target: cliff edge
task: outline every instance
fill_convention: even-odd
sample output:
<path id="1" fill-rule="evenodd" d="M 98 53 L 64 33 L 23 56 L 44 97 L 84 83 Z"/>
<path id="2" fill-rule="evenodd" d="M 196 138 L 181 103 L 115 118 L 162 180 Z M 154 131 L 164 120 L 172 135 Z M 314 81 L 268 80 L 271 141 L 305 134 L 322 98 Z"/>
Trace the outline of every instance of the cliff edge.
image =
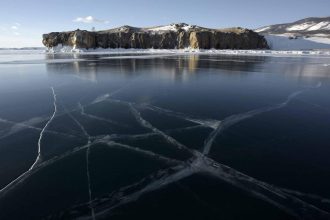
<path id="1" fill-rule="evenodd" d="M 174 24 L 149 28 L 140 28 L 128 26 L 124 26 L 117 28 L 102 31 L 92 32 L 84 30 L 78 30 L 66 32 L 54 32 L 43 35 L 43 44 L 50 49 L 59 45 L 66 46 L 70 46 L 74 48 L 82 48 L 86 49 L 95 48 L 132 48 L 147 49 L 151 48 L 158 49 L 182 49 L 186 48 L 199 49 L 268 49 L 269 47 L 264 37 L 251 30 L 242 28 L 212 29 L 182 23 L 180 24 Z"/>

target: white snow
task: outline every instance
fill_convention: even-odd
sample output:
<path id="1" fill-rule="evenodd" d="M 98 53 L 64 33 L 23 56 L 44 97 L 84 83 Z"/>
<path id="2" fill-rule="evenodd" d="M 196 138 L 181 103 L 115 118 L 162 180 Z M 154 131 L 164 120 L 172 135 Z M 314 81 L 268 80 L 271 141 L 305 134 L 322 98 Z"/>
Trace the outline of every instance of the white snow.
<path id="1" fill-rule="evenodd" d="M 190 30 L 192 28 L 197 26 L 194 26 L 186 24 L 170 24 L 172 25 L 160 26 L 152 28 L 149 28 L 146 30 L 156 32 L 161 32 L 172 31 L 177 32 L 179 28 L 182 28 L 185 32 L 186 30 L 186 32 Z"/>
<path id="2" fill-rule="evenodd" d="M 311 31 L 323 29 L 325 26 L 329 26 L 330 28 L 329 24 L 330 24 L 329 22 L 321 22 L 317 23 L 318 24 L 311 26 L 313 27 L 308 28 L 308 31 Z"/>
<path id="3" fill-rule="evenodd" d="M 309 38 L 305 38 L 305 39 L 310 41 L 324 44 L 329 44 L 330 46 L 330 38 L 320 37 L 311 37 Z"/>
<path id="4" fill-rule="evenodd" d="M 309 31 L 326 30 L 330 30 L 330 22 L 324 21 L 316 23 L 314 22 L 308 22 L 291 26 L 287 27 L 286 30 L 289 31 Z M 257 31 L 258 32 L 259 28 Z M 261 31 L 263 31 L 262 29 Z"/>
<path id="5" fill-rule="evenodd" d="M 268 43 L 272 50 L 313 50 L 326 49 L 330 49 L 330 39 L 328 38 L 314 37 L 307 38 L 289 39 L 287 35 L 266 35 L 265 37 Z"/>
<path id="6" fill-rule="evenodd" d="M 75 52 L 76 50 L 75 48 L 68 46 L 63 46 L 62 44 L 58 44 L 57 46 L 50 48 L 49 47 L 46 51 L 50 53 L 62 53 Z"/>
<path id="7" fill-rule="evenodd" d="M 148 29 L 148 30 L 157 32 L 168 31 L 175 31 L 176 33 L 177 29 L 175 25 L 168 25 L 166 26 L 161 26 L 153 28 Z"/>
<path id="8" fill-rule="evenodd" d="M 301 23 L 303 24 L 295 25 L 291 26 L 286 29 L 289 31 L 296 31 L 305 30 L 315 25 L 315 23 Z"/>
<path id="9" fill-rule="evenodd" d="M 265 31 L 271 28 L 269 27 L 271 26 L 267 26 L 267 27 L 260 28 L 255 30 L 255 32 L 260 32 Z"/>
<path id="10" fill-rule="evenodd" d="M 187 25 L 181 28 L 184 29 L 186 32 L 190 30 L 192 27 L 191 25 Z"/>
<path id="11" fill-rule="evenodd" d="M 326 25 L 328 26 L 323 27 L 323 30 L 330 30 L 330 24 Z"/>

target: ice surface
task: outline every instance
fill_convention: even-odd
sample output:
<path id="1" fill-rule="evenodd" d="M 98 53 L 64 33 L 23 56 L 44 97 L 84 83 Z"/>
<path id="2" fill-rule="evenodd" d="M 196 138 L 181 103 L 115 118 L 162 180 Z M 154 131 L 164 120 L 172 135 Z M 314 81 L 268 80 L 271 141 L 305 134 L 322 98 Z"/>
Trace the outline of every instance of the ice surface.
<path id="1" fill-rule="evenodd" d="M 273 46 L 272 50 L 223 50 L 209 49 L 211 50 L 193 49 L 188 48 L 186 49 L 104 49 L 86 50 L 82 50 L 76 51 L 68 50 L 67 53 L 75 53 L 98 54 L 151 54 L 149 53 L 156 54 L 208 54 L 231 55 L 242 55 L 265 56 L 315 56 L 313 55 L 322 56 L 330 56 L 330 51 L 318 50 L 316 48 L 320 49 L 325 48 L 330 48 L 330 45 L 324 45 L 316 44 L 307 40 L 302 42 L 297 41 L 298 45 L 294 44 L 294 42 L 289 41 L 288 37 L 276 36 L 266 36 L 267 40 L 269 40 L 271 46 Z M 152 56 L 147 57 L 152 59 Z M 290 44 L 293 43 L 293 45 Z"/>
<path id="2" fill-rule="evenodd" d="M 268 42 L 269 46 L 274 50 L 279 50 L 277 51 L 270 51 L 271 54 L 280 54 L 284 55 L 285 54 L 308 55 L 330 55 L 330 39 L 326 38 L 316 37 L 306 38 L 300 37 L 297 39 L 289 39 L 289 35 L 266 35 L 265 37 Z M 327 50 L 317 50 L 319 49 L 329 49 Z M 291 51 L 294 50 L 296 51 Z"/>
<path id="3" fill-rule="evenodd" d="M 41 131 L 40 134 L 38 141 L 38 155 L 35 161 L 31 167 L 30 168 L 31 171 L 40 161 L 42 156 L 41 140 L 42 142 L 43 135 L 45 131 L 54 118 L 56 114 L 57 110 L 56 97 L 55 91 L 53 87 L 51 87 L 51 89 L 53 96 L 54 101 L 53 102 L 54 107 L 54 111 L 48 122 L 46 124 Z"/>
<path id="4" fill-rule="evenodd" d="M 122 48 L 114 49 L 106 49 L 102 48 L 90 49 L 74 49 L 71 47 L 63 47 L 60 45 L 54 48 L 45 50 L 29 50 L 27 53 L 32 55 L 19 61 L 17 59 L 17 54 L 22 54 L 22 51 L 13 50 L 9 54 L 5 52 L 0 53 L 0 57 L 3 63 L 10 64 L 23 63 L 21 64 L 32 63 L 38 64 L 43 63 L 60 63 L 83 62 L 87 60 L 80 58 L 45 60 L 44 57 L 45 54 L 52 55 L 52 54 L 83 55 L 125 55 L 120 58 L 133 59 L 143 59 L 148 58 L 150 59 L 166 57 L 178 55 L 188 55 L 192 54 L 201 55 L 226 55 L 249 56 L 281 56 L 285 57 L 304 56 L 330 56 L 330 41 L 321 34 L 319 34 L 309 38 L 299 38 L 295 40 L 289 40 L 290 35 L 267 35 L 265 36 L 272 49 L 270 50 L 226 50 L 208 49 L 210 50 L 185 48 L 186 49 L 126 49 Z M 104 57 L 103 59 L 120 59 L 114 56 L 113 56 L 108 58 Z M 132 56 L 132 54 L 136 54 L 136 56 Z"/>
<path id="5" fill-rule="evenodd" d="M 284 211 L 302 219 L 306 216 L 317 216 L 327 218 L 329 214 L 310 204 L 300 197 L 310 198 L 328 204 L 330 199 L 311 193 L 303 193 L 303 190 L 292 190 L 261 181 L 217 161 L 209 156 L 216 139 L 226 129 L 244 120 L 251 119 L 260 114 L 287 107 L 294 99 L 308 91 L 318 92 L 316 88 L 324 89 L 321 83 L 317 83 L 319 78 L 310 79 L 298 88 L 277 92 L 281 93 L 283 100 L 278 103 L 267 100 L 263 105 L 257 104 L 264 107 L 255 108 L 255 104 L 251 106 L 248 99 L 244 104 L 242 113 L 231 113 L 221 118 L 218 113 L 208 117 L 200 116 L 201 111 L 191 111 L 181 107 L 179 111 L 169 107 L 165 108 L 160 106 L 172 106 L 177 103 L 162 103 L 166 100 L 177 101 L 191 108 L 191 97 L 179 100 L 171 99 L 172 97 L 164 97 L 171 92 L 150 94 L 143 93 L 135 99 L 127 95 L 132 89 L 132 84 L 135 84 L 133 91 L 141 91 L 150 85 L 146 78 L 138 81 L 128 80 L 118 86 L 116 79 L 117 75 L 111 75 L 110 81 L 117 85 L 111 90 L 107 83 L 101 81 L 97 87 L 89 82 L 82 82 L 88 85 L 77 83 L 79 87 L 76 92 L 71 85 L 64 90 L 58 91 L 52 87 L 52 95 L 50 103 L 53 103 L 54 109 L 51 115 L 38 116 L 22 122 L 13 122 L 3 117 L 0 121 L 7 126 L 2 133 L 4 138 L 20 131 L 31 129 L 40 132 L 38 143 L 38 157 L 31 169 L 23 173 L 0 190 L 0 199 L 4 200 L 15 192 L 20 192 L 21 187 L 30 180 L 35 178 L 35 174 L 64 159 L 79 152 L 83 154 L 83 177 L 84 192 L 88 198 L 84 199 L 83 204 L 73 204 L 71 215 L 80 208 L 86 206 L 88 211 L 80 217 L 88 219 L 102 217 L 116 212 L 116 208 L 135 201 L 148 194 L 168 186 L 195 174 L 205 174 L 216 178 L 244 191 L 244 192 L 273 205 Z M 142 176 L 117 189 L 99 197 L 95 193 L 93 174 L 98 171 L 93 168 L 93 161 L 91 156 L 98 144 L 103 144 L 108 149 L 120 149 L 140 155 L 171 167 L 159 170 L 149 176 Z M 46 160 L 41 160 L 42 151 L 46 145 L 41 141 L 47 139 L 45 133 L 52 133 L 58 135 L 70 135 L 75 138 L 75 133 L 69 134 L 51 130 L 49 124 L 53 125 L 59 115 L 64 115 L 79 128 L 78 136 L 82 137 L 82 144 Z M 194 53 L 211 55 L 212 54 L 249 55 L 267 53 L 271 55 L 285 53 L 297 55 L 305 55 L 300 51 L 233 51 L 229 50 L 189 51 L 178 52 L 174 50 L 158 51 L 151 50 L 155 54 L 140 56 L 120 56 L 120 58 L 144 59 L 143 61 L 156 57 L 161 57 L 165 59 L 168 55 L 159 53 L 179 54 Z M 172 134 L 176 132 L 186 132 L 198 128 L 207 128 L 207 137 L 200 135 L 205 142 L 200 147 L 201 151 L 197 151 L 187 144 L 182 142 Z M 86 123 L 92 121 L 96 123 L 95 129 L 113 128 L 115 126 L 123 125 L 126 120 L 132 120 L 139 126 L 144 128 L 142 132 L 132 134 L 111 132 L 99 134 L 90 134 L 91 130 Z M 176 128 L 159 128 L 142 111 L 147 111 L 163 115 L 174 120 L 186 121 Z M 102 115 L 92 111 L 93 107 L 97 110 L 103 109 L 109 103 L 120 103 L 120 110 L 130 115 L 129 119 L 116 114 L 116 118 L 108 118 L 107 114 Z M 165 155 L 152 149 L 152 144 L 156 147 L 162 143 L 158 139 L 167 143 L 164 147 L 172 147 L 176 150 L 185 152 L 190 158 L 181 160 L 170 154 Z M 217 74 L 213 68 L 211 75 L 204 71 L 202 76 L 192 72 L 192 81 L 197 82 L 197 77 L 211 77 L 207 84 L 210 88 Z M 230 93 L 223 96 L 219 93 L 212 101 L 212 106 L 218 103 L 221 108 L 225 109 L 233 103 L 222 101 Z M 149 149 L 134 145 L 134 141 L 143 139 L 147 141 L 156 136 Z M 180 82 L 174 93 L 179 94 L 187 89 L 188 81 Z M 208 56 L 199 60 L 211 61 L 212 66 L 216 60 L 224 64 L 226 59 L 218 59 Z M 221 80 L 231 79 L 237 79 L 236 70 L 225 76 L 221 75 Z M 313 66 L 326 69 L 326 63 L 313 59 Z M 249 74 L 256 78 L 261 72 L 252 72 L 249 65 Z M 259 59 L 256 65 L 260 68 L 266 58 Z M 99 68 L 102 73 L 111 74 L 112 70 Z M 113 175 L 113 173 L 106 173 L 106 167 L 98 175 Z M 198 99 L 195 108 L 205 108 Z M 115 110 L 111 104 L 106 110 L 108 114 Z M 133 144 L 120 143 L 120 140 L 132 140 Z M 113 61 L 109 59 L 99 59 L 102 64 Z M 245 65 L 247 61 L 238 59 L 238 65 Z M 68 102 L 72 109 L 66 110 L 64 102 Z M 149 102 L 155 96 L 159 98 L 158 102 Z M 316 55 L 319 51 L 307 51 L 312 55 Z M 57 111 L 61 106 L 65 109 L 62 113 Z M 271 73 L 272 77 L 279 77 L 279 74 Z M 44 126 L 36 127 L 41 122 L 45 122 Z M 241 94 L 239 91 L 235 90 L 235 96 Z M 173 86 L 174 82 L 163 82 Z M 150 50 L 146 50 L 142 53 L 149 54 Z M 193 85 L 198 89 L 198 83 Z M 254 83 L 254 89 L 259 88 Z M 135 54 L 139 50 L 132 50 Z M 217 88 L 223 86 L 216 84 Z M 235 58 L 227 60 L 231 62 Z M 176 72 L 172 74 L 181 75 Z M 269 87 L 275 85 L 270 83 Z"/>

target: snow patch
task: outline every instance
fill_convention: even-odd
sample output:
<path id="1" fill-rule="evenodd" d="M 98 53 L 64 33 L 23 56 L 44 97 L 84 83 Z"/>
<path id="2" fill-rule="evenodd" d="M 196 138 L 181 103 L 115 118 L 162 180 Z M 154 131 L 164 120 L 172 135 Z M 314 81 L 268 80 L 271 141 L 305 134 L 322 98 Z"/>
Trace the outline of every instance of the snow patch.
<path id="1" fill-rule="evenodd" d="M 77 52 L 81 52 L 85 49 L 77 49 L 73 47 L 69 46 L 64 46 L 61 44 L 56 45 L 58 46 L 52 47 L 47 49 L 46 52 L 51 53 L 68 53 Z"/>
<path id="2" fill-rule="evenodd" d="M 308 38 L 305 38 L 305 40 L 307 40 L 315 42 L 325 44 L 329 44 L 330 46 L 330 38 L 318 37 L 312 37 Z"/>
<path id="3" fill-rule="evenodd" d="M 326 38 L 317 37 L 303 38 L 302 37 L 295 39 L 291 39 L 286 35 L 265 35 L 265 37 L 268 43 L 272 50 L 305 50 L 330 49 L 330 39 Z"/>
<path id="4" fill-rule="evenodd" d="M 330 22 L 326 21 L 321 21 L 323 22 L 314 23 L 316 22 L 308 22 L 300 24 L 293 25 L 286 28 L 287 31 L 309 31 L 326 30 L 330 30 Z"/>
<path id="5" fill-rule="evenodd" d="M 298 31 L 305 30 L 309 28 L 310 28 L 310 27 L 315 25 L 315 23 L 303 23 L 298 25 L 294 25 L 292 26 L 287 28 L 286 30 L 291 31 Z"/>
<path id="6" fill-rule="evenodd" d="M 259 32 L 257 33 L 265 31 L 271 28 L 269 27 L 271 26 L 266 26 L 268 27 L 259 28 L 261 29 L 256 29 L 255 32 Z"/>
<path id="7" fill-rule="evenodd" d="M 161 26 L 154 28 L 147 29 L 150 31 L 161 32 L 168 31 L 172 31 L 177 32 L 178 30 L 176 26 L 174 25 L 169 25 L 165 26 Z"/>
<path id="8" fill-rule="evenodd" d="M 319 22 L 319 23 L 307 29 L 310 31 L 318 30 L 323 29 L 325 28 L 323 27 L 330 27 L 329 22 Z"/>
<path id="9" fill-rule="evenodd" d="M 190 29 L 194 27 L 190 25 L 187 25 L 181 28 L 186 31 L 186 32 L 190 30 Z"/>
<path id="10" fill-rule="evenodd" d="M 330 30 L 330 24 L 326 25 L 328 26 L 323 27 L 323 30 Z"/>
<path id="11" fill-rule="evenodd" d="M 154 28 L 150 28 L 146 29 L 149 31 L 156 32 L 166 32 L 171 31 L 176 32 L 180 29 L 185 30 L 183 31 L 187 32 L 191 29 L 197 26 L 190 25 L 183 23 L 179 24 L 174 24 L 163 26 L 159 26 Z"/>

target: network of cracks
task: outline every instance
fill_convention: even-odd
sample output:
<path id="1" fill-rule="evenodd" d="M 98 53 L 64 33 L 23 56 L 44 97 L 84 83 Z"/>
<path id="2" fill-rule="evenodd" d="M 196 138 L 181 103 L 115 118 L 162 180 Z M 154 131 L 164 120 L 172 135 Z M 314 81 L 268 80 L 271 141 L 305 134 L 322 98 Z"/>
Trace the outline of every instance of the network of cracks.
<path id="1" fill-rule="evenodd" d="M 319 84 L 314 87 L 304 88 L 289 95 L 280 103 L 229 116 L 221 120 L 200 117 L 186 114 L 146 103 L 135 103 L 116 98 L 116 94 L 125 88 L 98 97 L 91 102 L 83 104 L 79 102 L 72 108 L 68 109 L 56 94 L 57 87 L 50 87 L 53 101 L 53 112 L 48 116 L 41 119 L 42 127 L 27 123 L 19 123 L 0 118 L 0 122 L 9 124 L 16 127 L 0 137 L 4 138 L 23 130 L 32 130 L 38 134 L 37 155 L 34 161 L 27 170 L 0 190 L 0 198 L 9 197 L 11 193 L 20 193 L 22 188 L 26 184 L 34 184 L 33 179 L 37 179 L 46 169 L 50 176 L 73 161 L 79 161 L 80 166 L 70 165 L 72 170 L 79 169 L 80 180 L 86 180 L 79 192 L 85 191 L 85 202 L 78 200 L 68 202 L 71 206 L 55 213 L 48 213 L 44 217 L 50 219 L 104 219 L 110 216 L 116 218 L 121 209 L 138 202 L 154 192 L 159 192 L 174 184 L 190 194 L 202 206 L 209 206 L 206 202 L 185 185 L 185 181 L 189 183 L 189 178 L 200 178 L 216 180 L 242 191 L 279 209 L 293 218 L 302 219 L 330 219 L 329 213 L 301 199 L 305 197 L 325 203 L 330 204 L 329 200 L 320 196 L 283 188 L 256 179 L 218 161 L 211 157 L 210 153 L 217 137 L 230 127 L 240 122 L 261 114 L 284 108 L 301 94 L 323 86 Z M 201 132 L 198 136 L 203 140 L 193 146 L 182 143 L 182 137 L 178 135 L 188 131 Z M 111 167 L 108 172 L 102 173 L 102 166 L 107 163 L 111 166 L 110 161 L 116 161 L 120 164 L 121 172 Z M 61 123 L 68 123 L 75 132 L 68 132 L 61 128 Z M 50 145 L 56 145 L 62 137 L 67 146 L 59 149 Z M 97 131 L 98 127 L 104 130 L 109 134 L 99 135 Z M 165 118 L 161 123 L 157 118 Z M 176 126 L 178 120 L 181 126 Z M 72 143 L 77 144 L 72 149 Z M 93 178 L 100 178 L 96 182 Z"/>

